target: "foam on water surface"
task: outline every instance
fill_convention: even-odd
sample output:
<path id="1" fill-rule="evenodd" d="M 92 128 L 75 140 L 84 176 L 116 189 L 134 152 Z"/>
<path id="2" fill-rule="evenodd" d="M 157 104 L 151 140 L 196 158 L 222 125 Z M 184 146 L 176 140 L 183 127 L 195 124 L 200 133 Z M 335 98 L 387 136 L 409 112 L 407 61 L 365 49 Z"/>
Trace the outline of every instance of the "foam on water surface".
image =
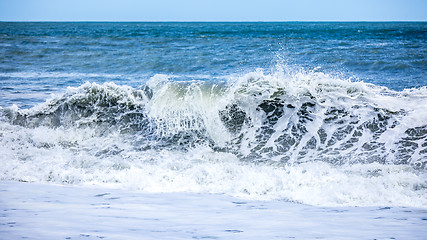
<path id="1" fill-rule="evenodd" d="M 61 239 L 374 239 L 425 239 L 427 195 L 427 150 L 426 23 L 292 23 L 2 23 L 0 30 L 0 238 Z"/>
<path id="2" fill-rule="evenodd" d="M 0 236 L 5 236 L 9 239 L 110 239 L 261 239 L 409 239 L 424 239 L 427 232 L 425 225 L 427 214 L 425 209 L 393 207 L 317 207 L 280 201 L 255 201 L 229 197 L 230 196 L 181 193 L 163 193 L 151 194 L 100 187 L 63 186 L 31 183 L 0 182 L 0 190 L 3 196 L 0 198 L 1 220 Z"/>
<path id="3" fill-rule="evenodd" d="M 427 179 L 426 175 L 427 145 L 427 120 L 423 114 L 426 110 L 426 89 L 422 88 L 397 92 L 374 85 L 344 80 L 316 71 L 292 71 L 281 69 L 268 74 L 260 70 L 237 77 L 229 76 L 228 82 L 184 81 L 171 81 L 169 75 L 155 75 L 144 85 L 138 88 L 110 83 L 100 84 L 88 83 L 76 88 L 68 88 L 65 93 L 54 95 L 47 101 L 30 109 L 11 107 L 1 109 L 2 119 L 0 123 L 2 160 L 1 179 L 36 182 L 50 182 L 83 185 L 113 186 L 153 193 L 167 192 L 218 193 L 254 200 L 284 200 L 320 206 L 403 206 L 424 208 L 427 204 Z"/>

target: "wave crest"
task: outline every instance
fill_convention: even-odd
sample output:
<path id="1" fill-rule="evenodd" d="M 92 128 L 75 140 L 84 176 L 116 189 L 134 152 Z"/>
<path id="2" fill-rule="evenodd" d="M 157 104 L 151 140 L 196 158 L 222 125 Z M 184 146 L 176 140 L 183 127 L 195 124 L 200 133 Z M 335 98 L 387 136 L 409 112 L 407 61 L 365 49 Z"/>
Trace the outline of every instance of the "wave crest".
<path id="1" fill-rule="evenodd" d="M 153 192 L 165 192 L 184 191 L 210 193 L 223 193 L 251 199 L 282 199 L 316 205 L 337 206 L 395 205 L 425 207 L 427 156 L 427 121 L 425 117 L 427 92 L 425 88 L 395 92 L 378 86 L 338 79 L 316 71 L 292 73 L 278 72 L 269 74 L 257 71 L 238 77 L 229 77 L 227 81 L 173 81 L 173 76 L 157 75 L 139 88 L 135 88 L 108 83 L 102 84 L 86 83 L 76 88 L 70 88 L 31 109 L 6 108 L 0 109 L 0 150 L 3 154 L 0 179 L 26 181 L 45 181 L 74 184 L 104 184 Z"/>
<path id="2" fill-rule="evenodd" d="M 68 88 L 64 94 L 55 96 L 46 102 L 29 110 L 4 109 L 3 113 L 11 123 L 27 127 L 96 128 L 99 134 L 115 132 L 131 134 L 138 137 L 138 143 L 147 146 L 157 147 L 172 146 L 184 149 L 202 144 L 222 152 L 231 152 L 243 160 L 282 163 L 295 163 L 311 161 L 326 161 L 334 164 L 378 162 L 382 163 L 409 164 L 425 170 L 427 159 L 427 124 L 425 119 L 420 116 L 419 110 L 427 107 L 420 103 L 426 99 L 425 90 L 421 89 L 399 93 L 383 88 L 361 82 L 352 82 L 338 79 L 317 71 L 292 73 L 278 72 L 270 74 L 257 71 L 230 80 L 226 83 L 194 81 L 189 82 L 171 81 L 166 75 L 156 75 L 139 89 L 108 83 L 101 85 L 93 83 L 87 83 L 77 88 Z"/>

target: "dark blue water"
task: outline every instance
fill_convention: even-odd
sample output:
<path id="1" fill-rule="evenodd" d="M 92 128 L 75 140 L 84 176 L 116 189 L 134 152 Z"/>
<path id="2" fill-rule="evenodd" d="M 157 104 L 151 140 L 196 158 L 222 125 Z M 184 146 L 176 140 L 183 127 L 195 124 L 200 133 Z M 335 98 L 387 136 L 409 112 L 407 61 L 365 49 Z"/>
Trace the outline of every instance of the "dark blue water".
<path id="1" fill-rule="evenodd" d="M 195 23 L 10 23 L 2 22 L 0 28 L 0 106 L 8 106 L 14 104 L 26 108 L 43 101 L 51 93 L 62 91 L 68 86 L 78 86 L 87 81 L 101 83 L 110 81 L 137 87 L 156 74 L 168 74 L 173 76 L 175 80 L 198 80 L 227 79 L 231 75 L 241 75 L 260 68 L 266 71 L 275 71 L 278 65 L 307 70 L 313 69 L 346 79 L 368 82 L 399 91 L 406 88 L 417 88 L 427 85 L 427 22 L 391 23 Z"/>

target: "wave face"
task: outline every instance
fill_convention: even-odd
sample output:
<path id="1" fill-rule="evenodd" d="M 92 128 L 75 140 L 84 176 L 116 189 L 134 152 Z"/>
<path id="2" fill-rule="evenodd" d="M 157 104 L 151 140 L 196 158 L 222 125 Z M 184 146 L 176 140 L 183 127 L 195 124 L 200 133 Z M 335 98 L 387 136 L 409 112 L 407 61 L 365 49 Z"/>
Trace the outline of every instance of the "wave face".
<path id="1" fill-rule="evenodd" d="M 111 83 L 100 84 L 86 83 L 76 88 L 67 88 L 65 93 L 52 96 L 49 100 L 30 109 L 1 108 L 0 137 L 3 164 L 0 168 L 2 180 L 45 181 L 74 184 L 98 184 L 118 186 L 150 192 L 163 192 L 184 191 L 206 193 L 221 193 L 252 199 L 280 199 L 324 206 L 348 206 L 391 205 L 423 207 L 427 206 L 427 121 L 425 114 L 427 107 L 427 91 L 426 87 L 398 92 L 370 84 L 342 80 L 317 71 L 278 71 L 268 74 L 260 70 L 238 77 L 231 77 L 226 81 L 171 81 L 168 75 L 155 75 L 143 86 L 137 88 Z"/>

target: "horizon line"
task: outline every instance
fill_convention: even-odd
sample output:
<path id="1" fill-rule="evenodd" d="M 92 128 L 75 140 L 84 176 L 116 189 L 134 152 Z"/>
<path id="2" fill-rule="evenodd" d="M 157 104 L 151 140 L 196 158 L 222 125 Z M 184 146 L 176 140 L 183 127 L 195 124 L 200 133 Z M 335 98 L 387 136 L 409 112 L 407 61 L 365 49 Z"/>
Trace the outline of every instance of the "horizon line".
<path id="1" fill-rule="evenodd" d="M 94 22 L 105 23 L 109 22 L 114 23 L 121 23 L 119 22 L 128 23 L 151 23 L 149 22 L 156 23 L 166 22 L 173 23 L 272 23 L 301 22 L 335 22 L 339 23 L 350 22 L 394 22 L 427 22 L 427 20 L 0 20 L 0 22 L 43 22 L 58 23 L 62 22 L 66 23 L 79 22 Z"/>

